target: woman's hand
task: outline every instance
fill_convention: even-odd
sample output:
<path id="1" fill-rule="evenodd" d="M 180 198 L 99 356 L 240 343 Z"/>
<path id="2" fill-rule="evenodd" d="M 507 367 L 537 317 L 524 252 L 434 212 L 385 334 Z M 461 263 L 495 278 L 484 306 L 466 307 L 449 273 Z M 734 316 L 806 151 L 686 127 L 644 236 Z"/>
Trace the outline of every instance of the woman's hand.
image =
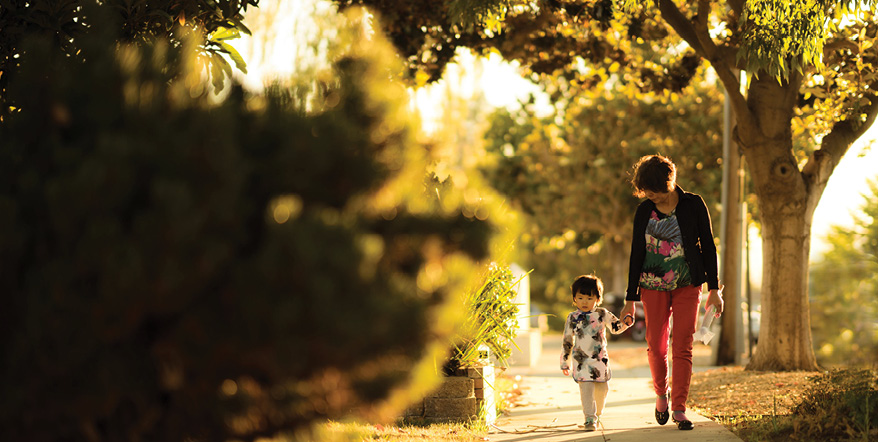
<path id="1" fill-rule="evenodd" d="M 626 317 L 630 314 L 630 318 L 636 318 L 636 312 L 635 301 L 628 301 L 626 300 L 622 310 L 619 315 L 619 316 L 624 322 Z M 632 324 L 628 324 L 629 326 Z M 632 322 L 633 325 L 633 319 Z"/>
<path id="2" fill-rule="evenodd" d="M 724 302 L 721 295 L 723 287 L 722 284 L 719 289 L 713 289 L 709 291 L 709 295 L 705 306 L 705 310 L 709 309 L 711 305 L 716 307 L 715 313 L 715 317 L 719 318 L 723 312 L 724 308 Z"/>

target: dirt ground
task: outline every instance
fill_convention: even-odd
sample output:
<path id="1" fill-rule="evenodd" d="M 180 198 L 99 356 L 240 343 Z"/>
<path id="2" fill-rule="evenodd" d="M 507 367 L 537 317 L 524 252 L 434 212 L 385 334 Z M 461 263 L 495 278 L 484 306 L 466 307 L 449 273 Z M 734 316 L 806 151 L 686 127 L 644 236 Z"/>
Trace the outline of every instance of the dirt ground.
<path id="1" fill-rule="evenodd" d="M 732 417 L 742 415 L 784 415 L 791 414 L 792 410 L 801 400 L 802 395 L 808 385 L 808 378 L 819 374 L 819 372 L 765 372 L 747 371 L 742 367 L 722 367 L 706 371 L 695 373 L 692 379 L 689 400 L 690 406 L 708 417 Z"/>
<path id="2" fill-rule="evenodd" d="M 782 415 L 791 413 L 791 408 L 798 404 L 803 393 L 808 384 L 807 377 L 818 375 L 818 372 L 763 372 L 747 371 L 742 367 L 731 366 L 714 368 L 705 371 L 704 368 L 711 365 L 711 348 L 697 343 L 693 348 L 693 363 L 696 368 L 691 383 L 688 405 L 705 416 L 723 418 L 744 415 Z M 618 368 L 631 368 L 641 366 L 648 366 L 645 344 L 621 340 L 608 344 L 613 367 Z"/>

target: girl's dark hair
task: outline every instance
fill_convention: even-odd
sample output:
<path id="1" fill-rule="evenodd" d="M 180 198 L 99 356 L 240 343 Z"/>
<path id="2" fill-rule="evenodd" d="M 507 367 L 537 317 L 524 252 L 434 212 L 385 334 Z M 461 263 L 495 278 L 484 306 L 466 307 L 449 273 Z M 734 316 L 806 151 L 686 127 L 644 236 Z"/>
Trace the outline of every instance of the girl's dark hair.
<path id="1" fill-rule="evenodd" d="M 666 193 L 674 190 L 676 185 L 676 167 L 672 160 L 666 157 L 659 155 L 648 155 L 640 158 L 634 166 L 633 176 L 631 182 L 634 188 L 634 196 L 641 198 L 645 196 L 644 192 L 649 191 L 659 193 Z"/>
<path id="2" fill-rule="evenodd" d="M 603 286 L 602 281 L 596 275 L 580 275 L 574 282 L 571 287 L 572 295 L 574 298 L 578 293 L 594 295 L 598 298 L 598 304 L 602 300 Z"/>

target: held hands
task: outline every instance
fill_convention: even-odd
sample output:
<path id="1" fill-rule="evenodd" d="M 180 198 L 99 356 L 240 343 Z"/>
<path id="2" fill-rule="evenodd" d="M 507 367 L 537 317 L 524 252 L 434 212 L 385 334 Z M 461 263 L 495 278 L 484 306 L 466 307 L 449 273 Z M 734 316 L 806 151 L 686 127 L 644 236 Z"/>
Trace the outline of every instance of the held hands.
<path id="1" fill-rule="evenodd" d="M 636 311 L 635 302 L 633 301 L 625 301 L 624 306 L 619 315 L 624 323 L 628 326 L 634 325 L 635 319 L 634 321 Z"/>

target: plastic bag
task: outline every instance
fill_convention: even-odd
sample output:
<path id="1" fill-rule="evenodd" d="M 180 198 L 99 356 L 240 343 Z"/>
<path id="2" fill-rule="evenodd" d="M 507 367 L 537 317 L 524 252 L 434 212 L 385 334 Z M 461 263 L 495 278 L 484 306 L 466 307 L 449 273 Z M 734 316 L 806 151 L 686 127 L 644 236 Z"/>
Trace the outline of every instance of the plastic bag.
<path id="1" fill-rule="evenodd" d="M 709 330 L 714 317 L 716 309 L 714 305 L 711 305 L 705 312 L 702 318 L 701 324 L 699 328 L 693 336 L 695 340 L 698 340 L 707 345 L 715 334 Z"/>

